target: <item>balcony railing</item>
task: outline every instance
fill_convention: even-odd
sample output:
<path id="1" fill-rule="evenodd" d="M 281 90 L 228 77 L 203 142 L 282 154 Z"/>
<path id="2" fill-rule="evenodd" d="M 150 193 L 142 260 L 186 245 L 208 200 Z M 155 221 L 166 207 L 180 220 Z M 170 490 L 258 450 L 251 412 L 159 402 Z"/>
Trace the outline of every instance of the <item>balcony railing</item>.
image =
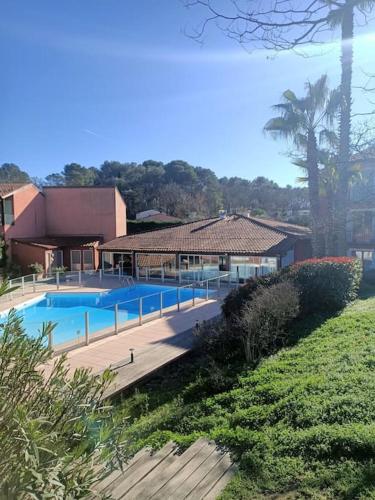
<path id="1" fill-rule="evenodd" d="M 353 231 L 349 236 L 349 241 L 359 243 L 370 243 L 375 242 L 375 234 L 373 230 L 371 229 L 366 229 L 364 230 Z"/>

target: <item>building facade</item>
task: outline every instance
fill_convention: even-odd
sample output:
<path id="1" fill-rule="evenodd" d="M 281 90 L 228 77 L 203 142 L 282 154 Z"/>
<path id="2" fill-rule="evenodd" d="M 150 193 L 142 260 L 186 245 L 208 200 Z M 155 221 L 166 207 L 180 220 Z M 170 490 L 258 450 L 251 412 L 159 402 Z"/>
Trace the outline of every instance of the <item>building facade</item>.
<path id="1" fill-rule="evenodd" d="M 375 160 L 361 160 L 361 174 L 357 180 L 353 182 L 350 188 L 350 207 L 348 215 L 347 231 L 348 251 L 349 255 L 358 257 L 363 262 L 364 271 L 375 268 Z"/>
<path id="2" fill-rule="evenodd" d="M 28 265 L 39 262 L 48 273 L 54 268 L 63 266 L 73 270 L 96 269 L 99 264 L 99 245 L 121 235 L 126 235 L 126 205 L 116 187 L 46 187 L 40 190 L 34 185 L 30 184 L 0 184 L 1 227 L 2 236 L 6 244 L 8 256 L 16 263 L 20 265 L 24 274 L 29 272 Z"/>
<path id="3" fill-rule="evenodd" d="M 235 279 L 242 281 L 252 276 L 268 274 L 282 267 L 311 256 L 310 230 L 306 228 L 276 221 L 243 216 L 239 214 L 197 221 L 173 227 L 117 238 L 100 246 L 102 270 L 116 270 L 120 273 L 134 276 L 140 278 L 169 280 L 204 279 L 229 272 Z"/>

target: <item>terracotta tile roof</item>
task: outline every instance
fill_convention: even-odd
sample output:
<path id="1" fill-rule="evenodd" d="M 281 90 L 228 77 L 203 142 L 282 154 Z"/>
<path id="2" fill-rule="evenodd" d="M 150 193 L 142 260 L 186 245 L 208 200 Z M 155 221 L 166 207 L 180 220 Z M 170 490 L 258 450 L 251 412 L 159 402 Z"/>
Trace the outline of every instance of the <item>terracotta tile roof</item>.
<path id="1" fill-rule="evenodd" d="M 197 221 L 169 228 L 161 229 L 117 238 L 100 246 L 100 250 L 139 251 L 159 252 L 213 253 L 220 253 L 258 255 L 277 255 L 291 247 L 297 239 L 308 236 L 308 231 L 301 227 L 301 235 L 296 234 L 298 225 L 288 229 L 284 226 L 282 230 L 276 226 L 276 221 L 272 221 L 245 217 L 238 215 L 231 215 L 224 219 L 216 218 Z"/>
<path id="2" fill-rule="evenodd" d="M 33 246 L 35 246 L 47 249 L 53 249 L 67 247 L 93 247 L 97 245 L 102 242 L 102 237 L 98 236 L 66 236 L 62 237 L 51 237 L 29 238 L 19 238 L 13 239 L 13 241 Z"/>
<path id="3" fill-rule="evenodd" d="M 311 233 L 310 229 L 306 227 L 293 224 L 286 222 L 270 219 L 252 217 L 253 220 L 266 225 L 270 227 L 287 233 L 291 235 L 302 236 L 309 237 Z"/>
<path id="4" fill-rule="evenodd" d="M 29 185 L 31 183 L 1 183 L 0 181 L 0 198 L 6 197 L 22 187 Z"/>

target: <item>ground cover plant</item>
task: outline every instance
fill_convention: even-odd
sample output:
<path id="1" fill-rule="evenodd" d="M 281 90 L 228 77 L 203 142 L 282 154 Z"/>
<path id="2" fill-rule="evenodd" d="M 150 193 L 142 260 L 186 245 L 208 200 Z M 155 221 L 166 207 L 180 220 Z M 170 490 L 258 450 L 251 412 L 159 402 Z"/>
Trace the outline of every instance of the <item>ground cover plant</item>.
<path id="1" fill-rule="evenodd" d="M 180 384 L 168 394 L 168 380 L 164 381 L 162 392 L 165 396 L 157 403 L 158 384 L 153 382 L 151 404 L 141 412 L 134 410 L 138 401 L 144 401 L 151 393 L 146 386 L 137 394 L 124 400 L 120 410 L 126 414 L 133 408 L 129 431 L 140 447 L 147 443 L 159 446 L 171 439 L 186 447 L 203 434 L 229 448 L 240 465 L 240 472 L 221 496 L 226 499 L 271 498 L 375 498 L 375 355 L 375 289 L 365 286 L 366 297 L 351 304 L 335 316 L 310 315 L 296 322 L 290 335 L 295 338 L 295 344 L 262 361 L 253 371 L 232 363 L 230 369 L 217 362 L 216 371 L 224 370 L 222 375 L 227 384 L 210 386 L 211 369 L 204 366 L 204 360 L 197 357 L 192 361 Z"/>

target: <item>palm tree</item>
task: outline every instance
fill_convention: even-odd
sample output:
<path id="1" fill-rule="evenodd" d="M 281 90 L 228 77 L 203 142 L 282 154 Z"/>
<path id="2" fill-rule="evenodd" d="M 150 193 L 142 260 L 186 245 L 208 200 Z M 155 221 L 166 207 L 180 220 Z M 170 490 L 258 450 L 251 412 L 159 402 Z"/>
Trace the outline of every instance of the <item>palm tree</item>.
<path id="1" fill-rule="evenodd" d="M 348 209 L 348 196 L 351 160 L 350 155 L 351 131 L 352 91 L 353 53 L 354 19 L 355 10 L 365 15 L 371 12 L 375 5 L 375 0 L 345 0 L 341 2 L 335 2 L 331 0 L 324 0 L 329 7 L 334 7 L 328 18 L 329 24 L 333 27 L 339 26 L 341 30 L 341 60 L 340 105 L 339 134 L 339 142 L 337 168 L 338 179 L 337 194 L 336 219 L 337 255 L 346 255 L 347 250 L 346 237 L 346 232 Z"/>
<path id="2" fill-rule="evenodd" d="M 282 102 L 272 107 L 281 114 L 266 123 L 264 130 L 276 138 L 291 139 L 298 150 L 303 152 L 307 170 L 311 220 L 313 255 L 317 256 L 324 255 L 324 238 L 321 221 L 319 187 L 318 136 L 324 133 L 330 133 L 326 126 L 332 126 L 337 112 L 339 100 L 339 92 L 335 90 L 330 91 L 327 82 L 327 75 L 323 75 L 315 83 L 307 82 L 305 86 L 307 92 L 304 97 L 299 98 L 290 90 L 286 90 L 282 96 Z"/>

